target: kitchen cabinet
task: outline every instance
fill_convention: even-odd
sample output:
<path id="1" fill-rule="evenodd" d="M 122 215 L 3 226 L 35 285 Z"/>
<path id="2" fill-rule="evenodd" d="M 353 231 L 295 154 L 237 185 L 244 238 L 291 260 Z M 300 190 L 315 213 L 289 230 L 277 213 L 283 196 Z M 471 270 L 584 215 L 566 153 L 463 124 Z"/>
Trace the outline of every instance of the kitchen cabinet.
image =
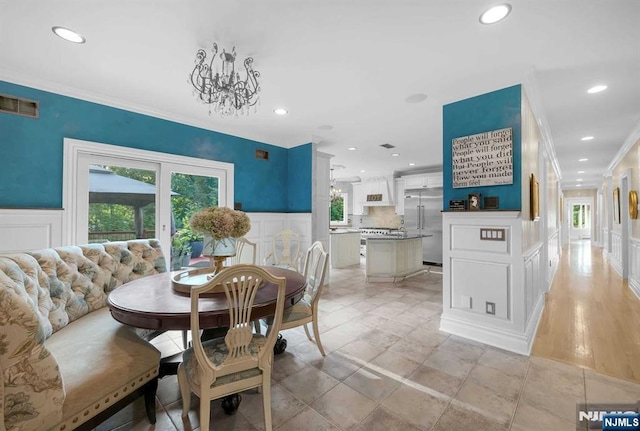
<path id="1" fill-rule="evenodd" d="M 430 173 L 415 175 L 406 176 L 402 177 L 405 182 L 405 190 L 412 189 L 443 187 L 443 176 L 442 172 L 433 172 L 435 173 Z"/>
<path id="2" fill-rule="evenodd" d="M 406 187 L 405 184 L 405 180 L 402 178 L 397 178 L 395 181 L 395 213 L 398 215 L 404 215 L 404 197 L 405 193 L 404 192 Z"/>
<path id="3" fill-rule="evenodd" d="M 365 191 L 362 183 L 352 183 L 353 215 L 366 215 L 368 211 L 367 207 L 364 205 L 366 198 L 366 191 Z"/>
<path id="4" fill-rule="evenodd" d="M 360 264 L 360 233 L 357 231 L 342 231 L 338 230 L 330 233 L 330 260 L 332 268 L 342 268 Z"/>

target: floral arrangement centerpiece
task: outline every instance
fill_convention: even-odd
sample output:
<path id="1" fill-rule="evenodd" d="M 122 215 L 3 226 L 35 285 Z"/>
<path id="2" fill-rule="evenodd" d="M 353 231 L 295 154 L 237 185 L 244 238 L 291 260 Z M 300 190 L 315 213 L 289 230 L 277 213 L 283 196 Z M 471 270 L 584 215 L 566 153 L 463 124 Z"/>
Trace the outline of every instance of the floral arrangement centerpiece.
<path id="1" fill-rule="evenodd" d="M 205 240 L 203 255 L 212 256 L 234 256 L 236 251 L 235 244 L 235 238 L 243 236 L 250 230 L 251 226 L 249 217 L 243 212 L 224 207 L 208 207 L 192 215 L 190 221 L 190 225 L 193 230 L 204 234 Z"/>

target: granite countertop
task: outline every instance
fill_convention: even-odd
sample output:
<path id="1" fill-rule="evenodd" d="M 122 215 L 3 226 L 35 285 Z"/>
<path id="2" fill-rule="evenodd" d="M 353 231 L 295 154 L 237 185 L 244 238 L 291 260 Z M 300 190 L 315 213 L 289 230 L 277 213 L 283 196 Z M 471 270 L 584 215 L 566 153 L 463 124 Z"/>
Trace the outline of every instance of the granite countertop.
<path id="1" fill-rule="evenodd" d="M 421 235 L 417 235 L 413 234 L 413 235 L 400 236 L 388 235 L 370 236 L 365 239 L 370 240 L 404 240 L 420 238 L 432 237 L 434 235 L 425 234 Z"/>
<path id="2" fill-rule="evenodd" d="M 359 234 L 359 230 L 355 229 L 348 229 L 344 228 L 346 229 L 340 229 L 330 230 L 330 234 L 353 234 L 351 233 Z"/>

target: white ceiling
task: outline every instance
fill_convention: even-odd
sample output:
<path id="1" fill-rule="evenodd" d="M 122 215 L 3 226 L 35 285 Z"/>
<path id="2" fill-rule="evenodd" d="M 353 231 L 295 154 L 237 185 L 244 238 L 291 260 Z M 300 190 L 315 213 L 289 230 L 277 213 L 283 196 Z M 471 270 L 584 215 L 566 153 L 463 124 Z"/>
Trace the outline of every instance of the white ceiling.
<path id="1" fill-rule="evenodd" d="M 335 172 L 336 178 L 381 176 L 411 169 L 442 164 L 442 105 L 519 83 L 524 84 L 551 136 L 566 187 L 575 187 L 577 177 L 584 179 L 584 187 L 598 186 L 608 165 L 640 122 L 640 0 L 511 0 L 512 14 L 504 21 L 489 27 L 478 23 L 480 12 L 497 2 L 482 0 L 223 0 L 110 0 L 70 1 L 0 0 L 0 79 L 39 88 L 286 147 L 315 141 L 320 150 L 334 155 L 332 164 L 346 167 Z M 255 69 L 261 73 L 261 105 L 249 117 L 227 118 L 208 115 L 208 106 L 197 103 L 187 78 L 193 67 L 196 50 L 208 50 L 215 41 L 221 50 L 236 47 L 239 61 L 252 55 Z M 52 25 L 70 27 L 87 37 L 87 43 L 78 45 L 62 41 L 51 32 Z M 404 99 L 419 92 L 429 95 L 425 102 L 410 105 Z M 586 89 L 602 82 L 610 87 L 603 93 L 588 95 Z M 289 115 L 280 118 L 271 112 L 280 105 L 289 109 Z M 386 142 L 396 146 L 392 151 L 379 147 Z M 586 134 L 596 137 L 590 142 L 579 141 Z M 322 125 L 332 125 L 332 130 L 321 130 Z"/>

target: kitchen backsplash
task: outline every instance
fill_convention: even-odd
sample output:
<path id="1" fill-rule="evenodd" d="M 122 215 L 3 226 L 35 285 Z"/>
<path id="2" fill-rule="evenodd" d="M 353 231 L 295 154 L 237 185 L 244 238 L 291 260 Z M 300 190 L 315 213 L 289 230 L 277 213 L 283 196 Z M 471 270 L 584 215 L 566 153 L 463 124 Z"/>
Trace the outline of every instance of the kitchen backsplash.
<path id="1" fill-rule="evenodd" d="M 350 215 L 351 223 L 352 227 L 356 228 L 365 227 L 377 227 L 398 228 L 402 226 L 403 216 L 397 215 L 394 206 L 381 206 L 379 207 L 373 206 L 368 208 L 368 215 Z"/>

